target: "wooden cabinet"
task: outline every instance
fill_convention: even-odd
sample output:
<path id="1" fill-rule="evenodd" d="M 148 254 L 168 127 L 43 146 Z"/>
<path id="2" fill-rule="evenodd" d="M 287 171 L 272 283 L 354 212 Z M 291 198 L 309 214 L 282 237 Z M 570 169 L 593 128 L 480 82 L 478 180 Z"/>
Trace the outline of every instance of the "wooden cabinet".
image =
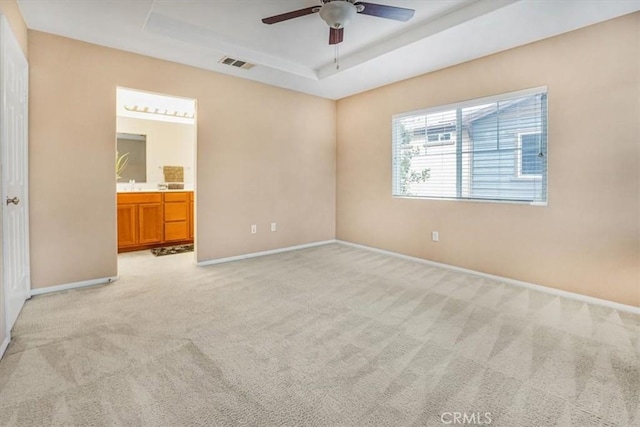
<path id="1" fill-rule="evenodd" d="M 192 208 L 193 192 L 141 192 L 139 193 L 118 193 L 118 251 L 122 252 L 149 248 L 179 243 L 189 243 L 193 241 L 193 225 Z"/>

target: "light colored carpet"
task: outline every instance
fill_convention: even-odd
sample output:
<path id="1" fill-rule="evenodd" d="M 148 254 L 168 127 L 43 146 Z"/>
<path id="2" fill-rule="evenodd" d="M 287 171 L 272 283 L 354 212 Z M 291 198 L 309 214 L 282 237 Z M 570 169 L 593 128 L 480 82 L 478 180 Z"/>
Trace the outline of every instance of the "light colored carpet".
<path id="1" fill-rule="evenodd" d="M 336 244 L 203 268 L 191 265 L 192 253 L 154 258 L 148 251 L 121 255 L 121 280 L 109 285 L 36 297 L 28 301 L 14 329 L 14 339 L 0 365 L 0 425 L 167 425 L 443 426 L 442 413 L 490 414 L 494 426 L 640 426 L 640 316 L 545 294 L 481 278 Z"/>

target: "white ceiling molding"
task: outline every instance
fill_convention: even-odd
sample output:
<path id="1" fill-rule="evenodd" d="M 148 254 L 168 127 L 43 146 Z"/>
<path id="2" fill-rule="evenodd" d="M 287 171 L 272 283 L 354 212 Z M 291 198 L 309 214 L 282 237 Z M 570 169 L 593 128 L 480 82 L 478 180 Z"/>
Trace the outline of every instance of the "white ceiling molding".
<path id="1" fill-rule="evenodd" d="M 332 99 L 337 99 L 563 33 L 640 10 L 640 0 L 571 0 L 553 1 L 517 0 L 367 0 L 371 2 L 415 9 L 415 16 L 406 23 L 363 15 L 356 15 L 345 30 L 344 42 L 340 44 L 340 71 L 334 65 L 334 47 L 328 45 L 328 27 L 317 13 L 268 26 L 261 22 L 262 18 L 320 4 L 320 0 L 161 0 L 130 0 L 108 1 L 82 0 L 17 0 L 29 28 L 105 46 L 167 60 Z M 257 65 L 249 70 L 228 66 L 219 62 L 225 55 Z"/>

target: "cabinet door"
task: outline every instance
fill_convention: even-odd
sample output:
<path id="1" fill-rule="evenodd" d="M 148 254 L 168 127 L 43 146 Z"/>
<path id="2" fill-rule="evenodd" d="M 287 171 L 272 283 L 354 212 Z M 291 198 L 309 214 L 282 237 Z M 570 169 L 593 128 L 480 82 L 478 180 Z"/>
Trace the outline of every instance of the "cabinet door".
<path id="1" fill-rule="evenodd" d="M 139 236 L 138 240 L 140 244 L 144 244 L 159 243 L 163 241 L 163 211 L 161 203 L 149 203 L 138 205 L 139 227 Z"/>
<path id="2" fill-rule="evenodd" d="M 137 205 L 133 204 L 126 204 L 124 205 L 118 205 L 117 210 L 118 234 L 118 248 L 135 245 L 138 243 L 137 234 Z"/>

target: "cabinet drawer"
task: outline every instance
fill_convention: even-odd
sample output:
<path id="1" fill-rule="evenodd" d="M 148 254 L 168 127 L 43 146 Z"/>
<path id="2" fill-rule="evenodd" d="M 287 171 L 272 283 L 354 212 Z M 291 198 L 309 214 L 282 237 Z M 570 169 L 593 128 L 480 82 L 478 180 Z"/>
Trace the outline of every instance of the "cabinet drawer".
<path id="1" fill-rule="evenodd" d="M 181 221 L 186 221 L 188 217 L 189 210 L 189 206 L 188 202 L 171 202 L 164 204 L 164 219 L 166 222 Z"/>
<path id="2" fill-rule="evenodd" d="M 117 193 L 117 200 L 118 204 L 128 204 L 151 203 L 160 203 L 162 200 L 162 195 L 159 193 L 148 193 L 143 192 L 139 193 Z"/>
<path id="3" fill-rule="evenodd" d="M 189 229 L 187 221 L 182 221 L 180 222 L 173 222 L 165 223 L 165 228 L 164 233 L 165 241 L 170 241 L 189 240 Z"/>
<path id="4" fill-rule="evenodd" d="M 166 192 L 168 193 L 164 193 L 164 201 L 167 202 L 184 202 L 189 201 L 189 193 L 185 192 Z"/>

